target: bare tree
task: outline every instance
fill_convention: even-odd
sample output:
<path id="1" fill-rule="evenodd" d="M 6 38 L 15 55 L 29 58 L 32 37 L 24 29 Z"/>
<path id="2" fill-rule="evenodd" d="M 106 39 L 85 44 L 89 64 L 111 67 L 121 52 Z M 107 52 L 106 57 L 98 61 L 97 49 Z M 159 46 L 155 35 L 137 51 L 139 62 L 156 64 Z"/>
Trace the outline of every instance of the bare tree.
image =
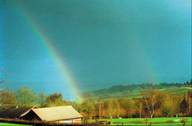
<path id="1" fill-rule="evenodd" d="M 154 115 L 157 109 L 159 109 L 161 104 L 162 98 L 161 94 L 158 90 L 153 88 L 150 88 L 142 92 L 143 98 L 143 105 L 145 106 L 143 106 L 148 112 L 151 118 L 153 118 Z"/>

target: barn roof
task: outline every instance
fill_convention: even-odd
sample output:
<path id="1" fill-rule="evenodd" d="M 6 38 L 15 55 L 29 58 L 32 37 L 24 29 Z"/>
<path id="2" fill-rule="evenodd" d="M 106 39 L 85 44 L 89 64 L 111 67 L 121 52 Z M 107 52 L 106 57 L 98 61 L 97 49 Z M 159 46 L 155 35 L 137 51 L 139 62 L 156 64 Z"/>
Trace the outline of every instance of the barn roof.
<path id="1" fill-rule="evenodd" d="M 21 118 L 28 114 L 31 110 L 32 111 L 43 121 L 51 121 L 64 120 L 73 119 L 80 118 L 83 116 L 75 110 L 72 106 L 56 106 L 58 107 L 54 107 L 38 108 L 32 108 L 24 113 L 20 116 Z"/>

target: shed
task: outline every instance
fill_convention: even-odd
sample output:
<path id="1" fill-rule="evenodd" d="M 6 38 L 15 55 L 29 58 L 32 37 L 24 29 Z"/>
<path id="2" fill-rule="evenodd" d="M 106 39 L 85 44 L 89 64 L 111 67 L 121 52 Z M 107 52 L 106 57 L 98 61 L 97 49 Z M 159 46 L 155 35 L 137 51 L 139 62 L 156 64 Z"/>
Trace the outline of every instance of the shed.
<path id="1" fill-rule="evenodd" d="M 81 123 L 82 115 L 78 112 L 71 106 L 58 106 L 56 107 L 37 108 L 32 108 L 28 110 L 22 114 L 20 116 L 21 119 L 27 120 L 38 121 L 55 122 L 62 123 L 67 124 L 65 123 L 72 124 L 79 124 Z"/>

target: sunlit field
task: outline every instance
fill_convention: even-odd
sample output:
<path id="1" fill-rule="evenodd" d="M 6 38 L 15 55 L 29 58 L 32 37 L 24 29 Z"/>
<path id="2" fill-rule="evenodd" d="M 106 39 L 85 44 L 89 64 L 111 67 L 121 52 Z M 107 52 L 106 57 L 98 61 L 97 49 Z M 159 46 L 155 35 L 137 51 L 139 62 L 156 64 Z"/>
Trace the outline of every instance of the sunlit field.
<path id="1" fill-rule="evenodd" d="M 114 126 L 119 125 L 136 126 L 191 126 L 192 124 L 192 117 L 185 117 L 181 118 L 177 117 L 167 117 L 162 118 L 141 118 L 122 118 L 116 119 L 118 118 L 110 119 L 101 119 L 97 120 L 100 123 L 97 125 L 110 125 Z M 18 124 L 12 123 L 0 123 L 0 126 L 33 126 L 31 125 Z M 89 120 L 88 124 L 92 124 L 95 123 L 96 125 L 96 120 L 90 120 Z"/>
<path id="2" fill-rule="evenodd" d="M 134 118 L 130 118 L 128 119 L 112 119 L 111 121 L 113 126 L 114 125 L 121 125 L 122 121 L 124 123 L 122 124 L 133 126 L 144 126 L 148 124 L 148 126 L 151 122 L 151 125 L 158 126 L 179 126 L 183 125 L 182 120 L 183 119 L 185 119 L 183 118 L 157 118 L 149 119 L 151 118 L 146 119 L 142 118 L 144 119 Z M 192 118 L 188 117 L 189 118 L 186 118 L 185 117 L 186 124 L 185 122 L 185 126 L 191 126 L 192 124 Z"/>
<path id="3" fill-rule="evenodd" d="M 33 126 L 31 125 L 27 125 L 21 124 L 9 123 L 1 123 L 0 121 L 0 126 Z"/>
<path id="4" fill-rule="evenodd" d="M 115 125 L 113 126 L 117 125 L 121 125 L 136 126 L 144 126 L 148 125 L 155 126 L 183 126 L 183 125 L 187 126 L 191 126 L 192 124 L 192 117 L 185 117 L 181 118 L 177 117 L 163 117 L 159 118 L 122 118 L 116 119 L 118 118 L 112 119 L 102 119 L 96 120 L 102 124 Z M 90 122 L 88 123 L 93 123 L 96 121 L 94 120 L 89 120 Z"/>

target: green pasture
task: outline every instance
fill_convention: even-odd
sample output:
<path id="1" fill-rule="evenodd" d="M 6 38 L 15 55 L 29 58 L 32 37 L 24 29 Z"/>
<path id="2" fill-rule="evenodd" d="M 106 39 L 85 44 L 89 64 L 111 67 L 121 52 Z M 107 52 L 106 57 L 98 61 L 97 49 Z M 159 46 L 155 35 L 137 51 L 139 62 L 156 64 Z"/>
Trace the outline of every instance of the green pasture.
<path id="1" fill-rule="evenodd" d="M 19 124 L 11 123 L 1 123 L 0 121 L 0 126 L 32 126 L 30 125 Z"/>
<path id="2" fill-rule="evenodd" d="M 185 120 L 185 126 L 192 126 L 192 117 L 187 117 L 183 118 L 179 117 L 175 117 L 169 118 L 163 117 L 161 118 L 122 118 L 116 119 L 118 118 L 114 119 L 102 119 L 98 121 L 103 122 L 108 122 L 109 124 L 109 121 L 111 125 L 120 125 L 137 126 L 149 126 L 150 123 L 151 125 L 152 126 L 183 126 L 182 120 Z"/>
<path id="3" fill-rule="evenodd" d="M 183 126 L 182 120 L 185 120 L 185 126 L 192 126 L 192 117 L 173 117 L 169 118 L 163 117 L 161 118 L 120 118 L 116 119 L 118 118 L 110 119 L 100 119 L 97 121 L 102 122 L 108 122 L 106 123 L 107 125 L 110 121 L 110 125 L 116 126 L 120 125 L 135 126 L 150 126 L 149 124 L 151 123 L 151 126 L 179 126 Z M 0 126 L 31 126 L 29 125 L 20 124 L 8 123 L 0 123 Z M 94 123 L 95 121 L 93 120 L 89 120 L 90 123 Z"/>

